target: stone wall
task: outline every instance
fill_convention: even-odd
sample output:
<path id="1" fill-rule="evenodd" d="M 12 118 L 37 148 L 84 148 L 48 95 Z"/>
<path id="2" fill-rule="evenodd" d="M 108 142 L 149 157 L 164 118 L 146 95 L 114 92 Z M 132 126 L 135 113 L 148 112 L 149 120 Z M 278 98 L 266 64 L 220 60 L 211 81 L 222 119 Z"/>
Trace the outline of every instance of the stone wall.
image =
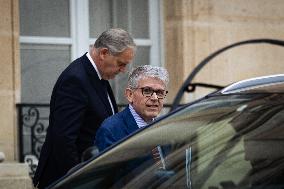
<path id="1" fill-rule="evenodd" d="M 219 49 L 228 45 L 244 40 L 260 38 L 271 38 L 284 40 L 284 0 L 237 0 L 233 1 L 221 0 L 164 0 L 164 21 L 165 43 L 165 55 L 166 65 L 169 69 L 171 78 L 169 100 L 172 100 L 182 82 L 186 79 L 188 75 L 205 57 Z M 204 82 L 214 84 L 225 85 L 242 79 L 246 79 L 251 77 L 282 73 L 284 72 L 284 65 L 282 61 L 284 58 L 284 48 L 282 47 L 264 44 L 265 45 L 252 45 L 240 46 L 225 52 L 212 60 L 195 78 L 195 82 Z M 208 90 L 203 89 L 194 94 L 187 95 L 187 102 L 208 93 Z"/>
<path id="2" fill-rule="evenodd" d="M 19 100 L 20 71 L 19 58 L 19 35 L 18 0 L 1 0 L 0 13 L 1 11 L 0 28 L 0 53 L 1 57 L 0 62 L 0 116 L 0 151 L 4 152 L 7 160 L 12 161 L 17 160 L 17 134 L 16 109 L 15 105 Z"/>
<path id="3" fill-rule="evenodd" d="M 32 189 L 32 182 L 30 177 L 28 174 L 28 166 L 27 164 L 19 163 L 0 163 L 0 188 L 3 189 Z"/>

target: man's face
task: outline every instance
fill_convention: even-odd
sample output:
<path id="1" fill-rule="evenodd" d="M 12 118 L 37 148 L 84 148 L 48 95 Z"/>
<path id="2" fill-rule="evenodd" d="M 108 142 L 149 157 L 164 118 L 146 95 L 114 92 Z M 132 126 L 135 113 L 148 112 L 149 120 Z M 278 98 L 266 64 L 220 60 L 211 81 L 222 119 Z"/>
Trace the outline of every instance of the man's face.
<path id="1" fill-rule="evenodd" d="M 149 77 L 144 78 L 139 80 L 137 89 L 126 89 L 125 93 L 127 98 L 129 102 L 133 107 L 136 112 L 140 115 L 140 117 L 144 119 L 144 121 L 149 122 L 147 121 L 152 121 L 153 118 L 157 117 L 163 107 L 164 99 L 159 99 L 156 93 L 157 92 L 155 92 L 149 97 L 146 96 L 142 94 L 142 89 L 140 88 L 152 89 L 155 91 L 159 91 L 159 90 L 166 91 L 165 86 L 163 82 L 159 79 L 150 77 Z"/>
<path id="2" fill-rule="evenodd" d="M 133 60 L 134 56 L 134 50 L 130 48 L 127 48 L 127 49 L 120 53 L 114 56 L 107 50 L 109 49 L 102 49 L 100 56 L 102 61 L 102 62 L 100 65 L 100 72 L 103 79 L 107 80 L 112 79 L 118 74 L 121 72 L 125 72 L 128 64 Z"/>

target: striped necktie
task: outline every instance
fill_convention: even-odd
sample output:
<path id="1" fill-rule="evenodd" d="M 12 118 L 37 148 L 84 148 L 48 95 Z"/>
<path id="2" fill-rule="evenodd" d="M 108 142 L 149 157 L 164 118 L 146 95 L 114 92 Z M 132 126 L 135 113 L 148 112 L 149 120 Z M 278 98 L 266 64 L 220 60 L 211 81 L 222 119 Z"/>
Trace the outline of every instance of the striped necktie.
<path id="1" fill-rule="evenodd" d="M 155 163 L 159 168 L 160 169 L 164 169 L 165 171 L 166 167 L 164 157 L 161 147 L 162 146 L 157 145 L 159 146 L 157 146 L 151 150 L 153 159 L 154 159 Z"/>

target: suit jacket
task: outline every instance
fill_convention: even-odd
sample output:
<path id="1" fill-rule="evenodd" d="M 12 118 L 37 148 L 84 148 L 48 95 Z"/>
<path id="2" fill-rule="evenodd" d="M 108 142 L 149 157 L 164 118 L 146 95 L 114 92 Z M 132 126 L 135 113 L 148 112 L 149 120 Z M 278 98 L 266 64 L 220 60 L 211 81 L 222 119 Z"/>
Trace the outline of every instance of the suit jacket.
<path id="1" fill-rule="evenodd" d="M 98 130 L 96 136 L 96 144 L 99 150 L 100 151 L 101 151 L 123 138 L 129 135 L 135 131 L 139 129 L 133 116 L 130 111 L 129 106 L 122 111 L 106 119 Z"/>
<path id="2" fill-rule="evenodd" d="M 45 141 L 40 154 L 39 162 L 33 181 L 36 186 L 39 182 L 38 188 L 43 188 L 67 173 L 68 170 L 80 162 L 81 155 L 88 147 L 92 146 L 98 128 L 104 119 L 112 115 L 112 112 L 105 90 L 103 90 L 102 82 L 99 78 L 94 68 L 88 58 L 85 54 L 70 64 L 62 73 L 59 77 L 53 89 L 50 104 L 50 110 L 49 125 Z M 117 106 L 111 89 L 108 82 L 108 92 L 110 96 L 115 112 L 117 112 Z"/>
<path id="3" fill-rule="evenodd" d="M 106 119 L 98 130 L 96 135 L 96 139 L 95 141 L 99 151 L 102 151 L 108 147 L 139 129 L 139 128 L 133 116 L 130 111 L 129 106 L 122 111 Z M 143 162 L 151 159 L 148 153 L 145 157 L 133 159 L 134 160 L 129 161 L 115 165 L 112 171 L 107 174 L 109 175 L 104 175 L 104 177 L 101 181 L 101 188 L 111 188 L 114 183 L 117 185 L 113 188 L 122 188 L 124 184 L 124 180 L 122 179 L 127 174 L 129 179 L 130 177 L 129 173 L 133 170 Z M 119 181 L 119 183 L 116 182 Z"/>
<path id="4" fill-rule="evenodd" d="M 102 151 L 111 145 L 134 132 L 139 129 L 135 120 L 133 116 L 130 111 L 129 106 L 122 111 L 106 119 L 98 130 L 96 136 L 96 144 L 99 150 Z M 107 173 L 110 175 L 104 175 L 104 178 L 102 178 L 102 188 L 109 188 L 113 187 L 114 182 L 116 184 L 114 188 L 123 188 L 125 183 L 126 183 L 130 180 L 148 167 L 149 167 L 156 163 L 153 158 L 151 151 L 149 153 L 145 153 L 144 156 L 140 156 L 125 162 L 121 162 L 114 166 L 111 172 Z M 159 177 L 159 172 L 157 169 L 157 179 L 160 179 L 168 173 L 165 169 Z M 163 152 L 164 156 L 167 149 L 162 149 L 162 154 Z M 136 147 L 139 148 L 139 146 Z"/>

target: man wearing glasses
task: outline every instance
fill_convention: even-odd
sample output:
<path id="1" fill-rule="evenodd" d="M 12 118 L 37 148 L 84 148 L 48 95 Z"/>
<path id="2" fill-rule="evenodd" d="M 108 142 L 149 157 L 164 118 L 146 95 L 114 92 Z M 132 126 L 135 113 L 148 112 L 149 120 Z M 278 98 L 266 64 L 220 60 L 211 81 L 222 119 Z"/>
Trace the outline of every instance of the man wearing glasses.
<path id="1" fill-rule="evenodd" d="M 127 136 L 132 133 L 138 129 L 143 127 L 147 125 L 153 121 L 158 115 L 162 109 L 165 97 L 168 92 L 166 89 L 168 84 L 169 78 L 167 70 L 161 67 L 157 67 L 148 65 L 144 65 L 136 68 L 130 74 L 128 80 L 127 88 L 125 90 L 125 95 L 129 103 L 129 104 L 123 111 L 116 114 L 108 118 L 102 123 L 101 127 L 97 131 L 95 143 L 100 151 L 101 151 L 108 147 L 119 140 Z"/>

